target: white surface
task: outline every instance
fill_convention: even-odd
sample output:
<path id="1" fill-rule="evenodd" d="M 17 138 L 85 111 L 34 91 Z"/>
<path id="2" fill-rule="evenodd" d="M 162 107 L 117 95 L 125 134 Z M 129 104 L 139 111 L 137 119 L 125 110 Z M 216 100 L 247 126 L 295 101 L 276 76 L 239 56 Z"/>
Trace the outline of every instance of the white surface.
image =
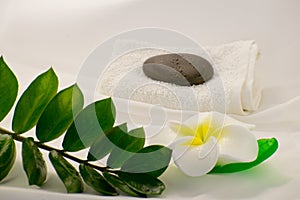
<path id="1" fill-rule="evenodd" d="M 94 48 L 110 36 L 129 29 L 144 26 L 152 26 L 173 29 L 189 36 L 204 45 L 215 45 L 237 40 L 256 39 L 262 53 L 262 58 L 258 65 L 257 78 L 264 87 L 262 101 L 259 111 L 248 117 L 239 117 L 244 121 L 257 124 L 256 137 L 278 137 L 280 148 L 277 154 L 261 166 L 251 170 L 240 173 L 224 175 L 210 175 L 192 179 L 181 174 L 174 167 L 170 168 L 163 178 L 167 185 L 167 189 L 162 197 L 170 199 L 202 199 L 206 200 L 219 199 L 299 199 L 300 169 L 299 147 L 300 137 L 300 120 L 299 116 L 300 104 L 300 98 L 293 98 L 300 95 L 299 63 L 300 30 L 299 23 L 300 15 L 298 11 L 300 2 L 296 0 L 255 0 L 251 1 L 231 0 L 226 1 L 218 0 L 205 1 L 193 0 L 188 1 L 164 0 L 130 0 L 126 1 L 114 0 L 110 1 L 58 0 L 46 1 L 30 0 L 26 1 L 10 0 L 1 0 L 0 5 L 0 53 L 4 55 L 7 61 L 18 76 L 22 91 L 35 76 L 53 65 L 60 78 L 62 88 L 74 82 L 81 65 L 85 59 Z M 105 199 L 105 197 L 88 195 L 71 195 L 66 194 L 62 184 L 55 175 L 50 174 L 48 181 L 42 189 L 22 189 L 29 188 L 19 160 L 15 165 L 11 174 L 0 186 L 1 199 Z M 10 128 L 9 119 L 0 124 Z M 54 170 L 49 166 L 50 171 Z"/>

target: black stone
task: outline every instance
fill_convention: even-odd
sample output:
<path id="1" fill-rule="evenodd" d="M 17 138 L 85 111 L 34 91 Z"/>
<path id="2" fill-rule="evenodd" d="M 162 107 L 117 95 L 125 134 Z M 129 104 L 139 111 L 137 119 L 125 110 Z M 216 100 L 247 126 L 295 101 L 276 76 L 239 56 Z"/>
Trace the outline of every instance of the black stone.
<path id="1" fill-rule="evenodd" d="M 146 60 L 143 65 L 143 71 L 145 75 L 152 79 L 156 80 L 175 84 L 183 86 L 188 86 L 201 84 L 211 79 L 214 73 L 212 65 L 205 59 L 199 56 L 191 54 L 181 53 L 179 54 L 164 54 L 151 57 Z"/>

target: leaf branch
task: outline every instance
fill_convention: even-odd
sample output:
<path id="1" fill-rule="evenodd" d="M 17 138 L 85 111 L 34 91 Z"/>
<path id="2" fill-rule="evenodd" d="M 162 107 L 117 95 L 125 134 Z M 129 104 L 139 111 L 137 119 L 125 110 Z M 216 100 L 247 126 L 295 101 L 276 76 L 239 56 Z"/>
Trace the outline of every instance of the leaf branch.
<path id="1" fill-rule="evenodd" d="M 45 144 L 37 141 L 34 141 L 35 144 L 40 148 L 49 152 L 54 150 L 55 151 L 62 155 L 62 156 L 67 158 L 80 164 L 86 164 L 86 165 L 98 170 L 102 172 L 105 171 L 109 172 L 113 172 L 115 170 L 111 170 L 107 167 L 103 167 L 92 164 L 87 161 L 89 160 L 84 160 L 76 157 L 67 153 L 63 150 L 59 149 L 56 148 Z M 22 142 L 28 137 L 24 137 L 13 132 L 12 132 L 0 127 L 0 134 L 6 135 L 10 135 L 14 140 L 21 142 Z"/>
<path id="2" fill-rule="evenodd" d="M 0 182 L 6 177 L 13 166 L 16 156 L 16 148 L 15 141 L 22 142 L 22 158 L 23 168 L 27 176 L 29 185 L 42 186 L 47 179 L 47 165 L 40 150 L 48 151 L 49 159 L 58 176 L 64 184 L 66 189 L 70 193 L 84 192 L 84 182 L 95 190 L 104 195 L 118 195 L 120 191 L 129 195 L 143 197 L 150 195 L 159 195 L 165 190 L 165 186 L 158 178 L 168 167 L 171 157 L 171 150 L 163 146 L 155 145 L 144 147 L 145 141 L 145 135 L 143 127 L 128 132 L 126 123 L 115 127 L 116 110 L 111 98 L 101 99 L 84 107 L 84 95 L 76 83 L 58 92 L 59 80 L 52 68 L 36 77 L 25 90 L 16 103 L 12 123 L 12 132 L 0 126 Z M 18 94 L 18 80 L 1 56 L 0 59 L 0 123 L 12 109 Z M 69 152 L 76 152 L 86 148 L 90 148 L 86 160 L 73 156 Z M 50 146 L 45 143 L 55 140 L 64 134 L 62 149 Z M 108 155 L 108 161 L 104 167 L 90 163 L 99 160 Z M 35 127 L 36 138 L 21 136 Z M 66 158 L 80 164 L 78 171 Z M 135 162 L 134 166 L 128 163 Z"/>

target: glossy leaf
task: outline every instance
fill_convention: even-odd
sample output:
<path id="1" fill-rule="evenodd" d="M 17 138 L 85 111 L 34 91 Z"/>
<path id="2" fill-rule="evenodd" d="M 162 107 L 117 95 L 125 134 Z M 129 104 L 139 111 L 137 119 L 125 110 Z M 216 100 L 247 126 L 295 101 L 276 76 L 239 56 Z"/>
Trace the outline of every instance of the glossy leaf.
<path id="1" fill-rule="evenodd" d="M 18 83 L 17 79 L 4 60 L 3 57 L 0 57 L 0 106 L 0 121 L 2 121 L 9 112 L 13 105 L 16 99 L 18 91 Z"/>
<path id="2" fill-rule="evenodd" d="M 47 105 L 50 101 L 55 95 L 57 91 L 58 85 L 58 79 L 55 73 L 52 68 L 40 75 L 32 82 L 22 95 L 17 104 L 15 110 L 13 118 L 12 129 L 17 133 L 23 133 L 29 130 L 35 126 Z"/>
<path id="3" fill-rule="evenodd" d="M 126 134 L 121 138 L 117 144 L 117 145 L 112 151 L 107 161 L 107 166 L 111 167 L 112 168 L 120 168 L 124 163 L 127 160 L 137 152 L 142 149 L 145 143 L 145 133 L 143 128 L 140 128 L 132 130 L 127 134 Z"/>
<path id="4" fill-rule="evenodd" d="M 157 177 L 161 175 L 167 168 L 171 159 L 171 156 L 172 152 L 169 148 L 159 145 L 153 145 L 146 147 L 137 152 L 137 153 L 125 162 L 121 169 L 123 172 L 138 173 L 146 173 L 152 176 Z"/>
<path id="5" fill-rule="evenodd" d="M 47 106 L 37 124 L 36 129 L 36 135 L 38 139 L 42 142 L 47 142 L 55 139 L 62 135 L 72 123 L 74 118 L 83 107 L 83 95 L 81 91 L 77 85 L 73 85 L 65 89 L 58 93 L 51 101 Z"/>
<path id="6" fill-rule="evenodd" d="M 72 193 L 79 193 L 83 192 L 83 183 L 81 178 L 79 174 L 75 168 L 65 159 L 57 152 L 53 150 L 53 151 L 50 152 L 49 157 L 52 164 L 55 169 L 56 172 L 64 184 L 67 190 L 67 192 Z"/>
<path id="7" fill-rule="evenodd" d="M 22 151 L 23 167 L 26 173 L 29 183 L 29 185 L 34 185 L 41 186 L 45 182 L 47 175 L 47 171 L 46 164 L 43 158 L 43 156 L 33 139 L 34 138 L 27 138 L 23 140 L 22 145 Z"/>
<path id="8" fill-rule="evenodd" d="M 0 135 L 0 181 L 4 179 L 7 176 L 11 169 L 15 161 L 16 155 L 16 149 L 14 141 L 11 136 L 5 135 Z"/>
<path id="9" fill-rule="evenodd" d="M 237 172 L 249 169 L 254 167 L 260 164 L 264 161 L 270 157 L 277 151 L 278 147 L 278 142 L 275 137 L 270 139 L 259 139 L 258 142 L 257 140 L 259 149 L 258 154 L 256 160 L 252 161 L 253 162 L 235 163 L 228 164 L 221 166 L 217 166 L 209 173 L 230 173 Z"/>
<path id="10" fill-rule="evenodd" d="M 112 151 L 112 150 L 123 136 L 126 134 L 127 130 L 127 125 L 125 124 L 121 124 L 121 125 L 114 127 L 110 130 L 101 135 L 94 143 L 91 147 L 88 154 L 88 160 L 91 161 L 99 160 L 106 156 L 106 155 Z"/>
<path id="11" fill-rule="evenodd" d="M 106 195 L 110 195 L 114 196 L 118 195 L 118 192 L 103 178 L 101 174 L 100 174 L 95 170 L 89 166 L 84 164 L 80 164 L 79 170 L 80 168 L 80 173 L 86 183 L 96 191 L 102 194 Z"/>
<path id="12" fill-rule="evenodd" d="M 91 104 L 79 113 L 75 120 L 71 125 L 68 130 L 64 138 L 63 145 L 64 150 L 68 151 L 72 151 L 72 152 L 81 150 L 89 147 L 102 135 L 107 131 L 111 129 L 114 123 L 115 112 L 115 108 L 110 98 L 101 100 Z"/>
<path id="13" fill-rule="evenodd" d="M 130 188 L 127 184 L 120 180 L 120 178 L 105 171 L 103 173 L 104 178 L 108 181 L 108 183 L 117 188 L 123 192 L 131 196 L 142 197 L 147 197 L 143 194 L 141 194 L 137 192 Z"/>
<path id="14" fill-rule="evenodd" d="M 160 195 L 165 189 L 165 185 L 158 179 L 148 174 L 137 174 L 120 172 L 118 174 L 121 180 L 125 182 L 129 187 L 138 192 L 147 195 Z"/>

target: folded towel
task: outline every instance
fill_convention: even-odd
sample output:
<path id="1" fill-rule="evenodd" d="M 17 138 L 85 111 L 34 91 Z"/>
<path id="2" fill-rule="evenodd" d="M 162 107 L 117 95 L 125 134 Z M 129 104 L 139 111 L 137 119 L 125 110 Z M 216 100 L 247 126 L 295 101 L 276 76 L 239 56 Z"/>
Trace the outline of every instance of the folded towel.
<path id="1" fill-rule="evenodd" d="M 170 53 L 165 50 L 154 48 L 150 48 L 138 49 L 127 53 L 114 60 L 104 71 L 100 79 L 98 90 L 101 94 L 157 105 L 173 109 L 198 111 L 202 112 L 213 111 L 224 112 L 232 114 L 244 115 L 258 108 L 261 96 L 261 92 L 255 84 L 254 74 L 256 61 L 258 54 L 258 47 L 254 41 L 239 41 L 219 46 L 205 48 L 206 52 L 202 56 L 210 61 L 213 65 L 215 73 L 213 78 L 204 84 L 191 86 L 182 86 L 153 80 L 145 76 L 142 70 L 143 62 L 149 57 L 161 54 Z"/>

